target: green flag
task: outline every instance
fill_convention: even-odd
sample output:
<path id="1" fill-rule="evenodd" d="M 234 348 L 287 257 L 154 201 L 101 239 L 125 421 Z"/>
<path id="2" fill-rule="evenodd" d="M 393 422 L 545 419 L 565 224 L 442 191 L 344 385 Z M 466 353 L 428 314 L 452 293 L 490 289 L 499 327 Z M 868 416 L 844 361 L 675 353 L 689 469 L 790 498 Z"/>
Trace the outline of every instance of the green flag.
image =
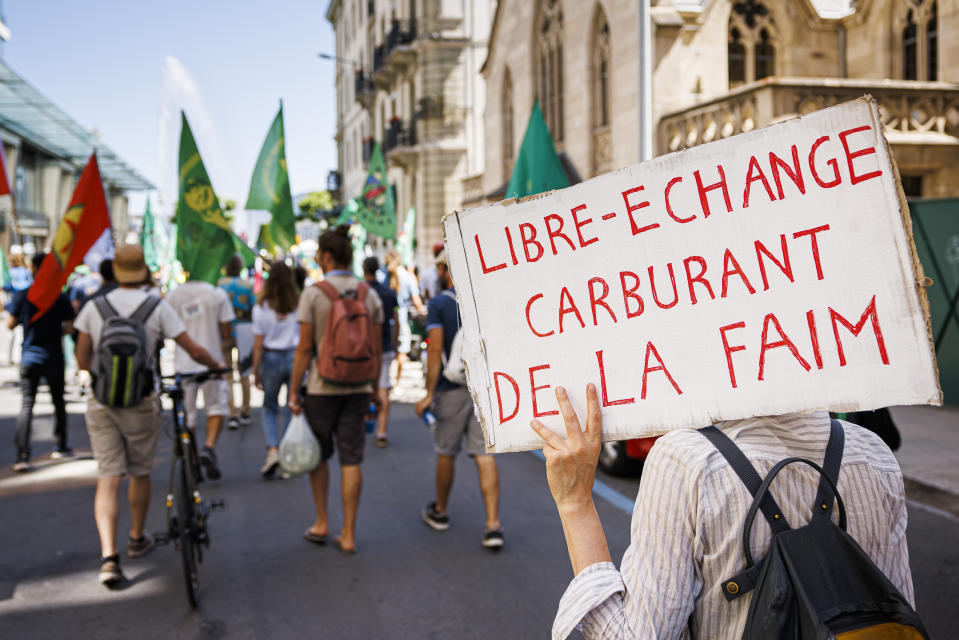
<path id="1" fill-rule="evenodd" d="M 285 154 L 285 141 L 282 104 L 268 132 L 256 164 L 251 181 L 246 210 L 267 210 L 273 215 L 271 221 L 260 229 L 258 247 L 273 253 L 279 248 L 284 251 L 296 243 L 295 220 Z"/>
<path id="2" fill-rule="evenodd" d="M 393 239 L 396 233 L 396 222 L 395 205 L 392 191 L 388 185 L 385 161 L 382 151 L 378 143 L 374 141 L 372 152 L 368 167 L 368 176 L 358 199 L 357 221 L 369 232 L 387 239 Z"/>
<path id="3" fill-rule="evenodd" d="M 176 257 L 189 274 L 189 279 L 216 284 L 221 269 L 235 253 L 241 253 L 248 267 L 255 261 L 256 255 L 232 231 L 224 215 L 210 182 L 185 115 L 181 112 L 182 120 L 179 153 L 179 197 L 176 210 L 177 226 L 177 238 Z"/>
<path id="4" fill-rule="evenodd" d="M 139 237 L 139 242 L 143 249 L 145 261 L 151 273 L 158 271 L 161 264 L 162 249 L 158 240 L 157 234 L 158 230 L 152 213 L 150 199 L 148 198 Z"/>
<path id="5" fill-rule="evenodd" d="M 403 229 L 400 235 L 397 248 L 401 255 L 404 265 L 412 265 L 415 240 L 415 223 L 416 213 L 415 208 L 411 207 L 408 212 L 404 221 Z"/>
<path id="6" fill-rule="evenodd" d="M 9 270 L 9 266 L 6 257 L 5 253 L 0 246 L 0 288 L 7 289 L 10 287 L 12 282 Z"/>
<path id="7" fill-rule="evenodd" d="M 528 125 L 505 194 L 506 198 L 527 196 L 570 186 L 565 170 L 556 152 L 553 141 L 537 101 L 535 101 Z"/>

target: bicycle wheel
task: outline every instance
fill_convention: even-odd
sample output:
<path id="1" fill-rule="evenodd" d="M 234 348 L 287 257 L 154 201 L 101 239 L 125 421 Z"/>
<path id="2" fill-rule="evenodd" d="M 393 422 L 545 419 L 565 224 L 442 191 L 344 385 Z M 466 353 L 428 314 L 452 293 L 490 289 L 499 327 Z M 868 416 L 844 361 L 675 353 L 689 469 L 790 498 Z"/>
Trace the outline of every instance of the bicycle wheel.
<path id="1" fill-rule="evenodd" d="M 194 512 L 193 484 L 188 477 L 189 470 L 186 458 L 179 458 L 177 462 L 176 483 L 177 484 L 175 498 L 178 522 L 178 537 L 188 600 L 191 607 L 197 609 L 198 582 L 197 553 L 195 537 L 196 520 Z"/>

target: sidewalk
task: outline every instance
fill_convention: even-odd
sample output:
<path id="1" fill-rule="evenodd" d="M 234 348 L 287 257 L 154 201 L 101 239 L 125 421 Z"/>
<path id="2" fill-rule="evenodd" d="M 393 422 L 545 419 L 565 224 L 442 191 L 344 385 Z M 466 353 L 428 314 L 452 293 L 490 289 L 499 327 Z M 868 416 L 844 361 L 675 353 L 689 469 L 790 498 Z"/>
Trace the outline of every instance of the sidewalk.
<path id="1" fill-rule="evenodd" d="M 896 453 L 905 479 L 907 498 L 939 508 L 959 517 L 959 407 L 953 406 L 936 407 L 932 406 L 904 406 L 891 408 L 891 412 L 902 436 L 902 446 Z"/>

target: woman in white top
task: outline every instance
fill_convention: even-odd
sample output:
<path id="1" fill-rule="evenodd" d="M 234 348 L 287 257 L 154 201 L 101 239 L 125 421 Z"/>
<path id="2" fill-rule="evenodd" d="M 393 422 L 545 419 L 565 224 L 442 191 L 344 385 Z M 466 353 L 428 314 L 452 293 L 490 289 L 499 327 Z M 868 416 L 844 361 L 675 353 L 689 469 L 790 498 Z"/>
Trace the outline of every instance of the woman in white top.
<path id="1" fill-rule="evenodd" d="M 284 409 L 283 422 L 279 422 L 280 407 L 278 398 L 281 387 L 286 384 L 288 394 L 294 354 L 298 341 L 299 329 L 295 312 L 299 300 L 292 271 L 284 262 L 279 260 L 273 262 L 258 303 L 253 307 L 252 318 L 254 341 L 252 360 L 255 386 L 265 393 L 262 411 L 262 421 L 268 455 L 260 472 L 265 479 L 272 479 L 279 465 L 278 445 L 290 418 L 289 408 Z"/>

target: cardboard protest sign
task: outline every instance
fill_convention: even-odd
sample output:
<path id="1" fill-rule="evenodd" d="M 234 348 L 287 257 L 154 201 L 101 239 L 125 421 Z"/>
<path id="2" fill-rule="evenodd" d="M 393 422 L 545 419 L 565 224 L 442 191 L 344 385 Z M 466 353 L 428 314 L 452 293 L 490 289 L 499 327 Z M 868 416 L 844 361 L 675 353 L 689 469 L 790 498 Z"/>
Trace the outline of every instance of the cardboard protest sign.
<path id="1" fill-rule="evenodd" d="M 552 388 L 564 385 L 582 416 L 587 382 L 596 383 L 603 411 L 604 439 L 627 439 L 731 419 L 815 409 L 852 410 L 942 401 L 929 333 L 927 305 L 906 207 L 875 102 L 864 98 L 743 135 L 644 162 L 559 191 L 521 201 L 511 200 L 447 216 L 444 222 L 449 263 L 461 309 L 469 385 L 491 452 L 539 448 L 543 443 L 528 425 L 533 416 L 563 435 Z"/>

